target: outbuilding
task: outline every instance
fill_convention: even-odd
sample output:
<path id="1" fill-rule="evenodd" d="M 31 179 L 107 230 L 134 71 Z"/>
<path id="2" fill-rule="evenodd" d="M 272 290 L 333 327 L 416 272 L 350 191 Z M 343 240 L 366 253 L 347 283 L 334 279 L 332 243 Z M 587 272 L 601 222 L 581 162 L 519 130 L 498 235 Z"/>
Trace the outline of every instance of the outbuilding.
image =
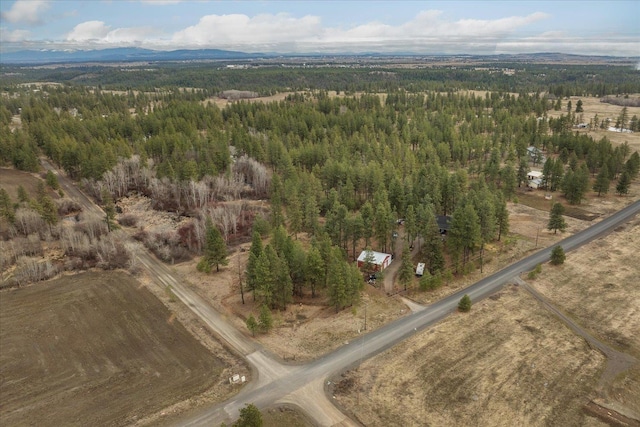
<path id="1" fill-rule="evenodd" d="M 535 171 L 531 170 L 533 171 L 529 171 L 527 175 L 527 178 L 529 181 L 542 178 L 543 174 L 543 173 L 539 171 Z"/>
<path id="2" fill-rule="evenodd" d="M 425 268 L 425 263 L 418 263 L 417 266 L 416 270 L 415 275 L 419 277 L 423 276 Z"/>
<path id="3" fill-rule="evenodd" d="M 367 257 L 369 253 L 370 259 L 368 260 L 373 266 L 373 271 L 381 271 L 388 267 L 392 260 L 391 254 L 373 251 L 369 250 L 370 251 L 364 250 L 366 251 L 362 251 L 357 260 L 358 268 L 363 268 L 367 262 Z"/>

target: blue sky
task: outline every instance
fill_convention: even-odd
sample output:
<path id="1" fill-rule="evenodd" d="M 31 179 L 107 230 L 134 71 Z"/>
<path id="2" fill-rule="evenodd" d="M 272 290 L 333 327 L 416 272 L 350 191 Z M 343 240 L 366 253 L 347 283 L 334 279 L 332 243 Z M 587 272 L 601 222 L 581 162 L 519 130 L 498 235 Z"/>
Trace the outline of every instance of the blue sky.
<path id="1" fill-rule="evenodd" d="M 425 54 L 558 52 L 601 55 L 640 56 L 640 1 L 439 1 L 231 1 L 131 0 L 0 0 L 0 50 L 7 51 L 26 49 L 99 49 L 112 47 L 133 46 L 164 50 L 177 49 L 214 48 L 256 52 L 412 52 Z"/>

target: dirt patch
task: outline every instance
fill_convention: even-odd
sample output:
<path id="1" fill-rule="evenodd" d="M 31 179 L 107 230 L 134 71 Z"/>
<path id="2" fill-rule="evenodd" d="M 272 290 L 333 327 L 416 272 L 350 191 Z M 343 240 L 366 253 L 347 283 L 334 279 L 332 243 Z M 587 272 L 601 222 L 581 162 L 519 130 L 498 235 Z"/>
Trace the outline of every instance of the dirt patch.
<path id="1" fill-rule="evenodd" d="M 240 101 L 249 103 L 256 102 L 260 102 L 267 103 L 277 101 L 281 101 L 294 92 L 281 92 L 271 96 L 250 98 L 243 99 Z M 217 106 L 222 109 L 227 105 L 238 101 L 232 98 L 226 99 L 227 98 L 222 98 L 215 96 L 217 97 L 211 97 L 201 101 L 201 104 L 205 106 L 209 104 L 213 104 Z"/>
<path id="2" fill-rule="evenodd" d="M 0 187 L 6 190 L 14 203 L 18 202 L 17 194 L 19 185 L 22 185 L 30 197 L 35 197 L 37 186 L 39 182 L 45 182 L 35 173 L 31 173 L 13 169 L 4 168 L 0 168 Z M 59 198 L 58 194 L 47 188 L 49 190 L 48 194 L 54 198 Z"/>
<path id="3" fill-rule="evenodd" d="M 354 385 L 341 392 L 335 390 L 336 400 L 345 407 L 363 424 L 369 426 L 404 425 L 584 425 L 586 416 L 582 410 L 604 364 L 604 357 L 576 336 L 525 292 L 515 287 L 509 287 L 502 291 L 499 299 L 487 299 L 474 305 L 470 314 L 455 314 L 428 330 L 366 362 L 356 371 L 347 372 L 338 382 L 351 381 Z"/>
<path id="4" fill-rule="evenodd" d="M 0 413 L 0 425 L 130 425 L 146 415 L 198 394 L 226 380 L 221 376 L 226 365 L 190 335 L 172 313 L 149 291 L 128 275 L 121 273 L 86 273 L 64 277 L 47 283 L 0 293 L 0 304 L 0 387 L 3 403 Z"/>

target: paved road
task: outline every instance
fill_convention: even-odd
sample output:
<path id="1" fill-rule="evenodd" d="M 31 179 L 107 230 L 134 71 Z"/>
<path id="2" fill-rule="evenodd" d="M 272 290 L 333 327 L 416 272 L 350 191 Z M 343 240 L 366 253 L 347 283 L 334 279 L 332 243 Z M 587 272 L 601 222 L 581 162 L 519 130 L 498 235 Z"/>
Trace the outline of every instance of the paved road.
<path id="1" fill-rule="evenodd" d="M 389 348 L 441 320 L 456 309 L 460 298 L 467 293 L 473 301 L 485 298 L 498 290 L 511 279 L 521 273 L 532 269 L 538 264 L 549 260 L 551 248 L 546 248 L 444 299 L 430 305 L 423 310 L 397 320 L 359 338 L 323 357 L 298 368 L 294 371 L 268 384 L 240 394 L 231 400 L 215 406 L 179 424 L 185 426 L 218 425 L 223 422 L 228 422 L 237 416 L 239 410 L 246 403 L 253 403 L 260 408 L 265 408 L 279 402 L 290 402 L 290 397 L 318 379 L 325 379 Z M 628 220 L 640 211 L 640 200 L 630 206 L 578 233 L 559 242 L 567 252 L 572 250 L 601 236 Z M 315 419 L 321 425 L 331 425 L 345 420 L 322 421 Z M 314 407 L 302 406 L 307 413 L 314 411 Z"/>

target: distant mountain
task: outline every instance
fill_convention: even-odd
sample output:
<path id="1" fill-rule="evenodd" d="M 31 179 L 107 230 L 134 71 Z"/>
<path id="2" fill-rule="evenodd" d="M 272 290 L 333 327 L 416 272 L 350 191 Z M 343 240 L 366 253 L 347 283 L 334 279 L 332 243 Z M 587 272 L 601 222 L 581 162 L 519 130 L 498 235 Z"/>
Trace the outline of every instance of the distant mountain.
<path id="1" fill-rule="evenodd" d="M 35 64 L 77 62 L 123 62 L 146 61 L 170 61 L 203 60 L 246 59 L 264 57 L 264 54 L 253 54 L 235 51 L 212 49 L 162 51 L 137 48 L 112 48 L 99 50 L 76 50 L 72 51 L 52 50 L 28 50 L 4 53 L 0 57 L 0 63 L 13 64 Z"/>

